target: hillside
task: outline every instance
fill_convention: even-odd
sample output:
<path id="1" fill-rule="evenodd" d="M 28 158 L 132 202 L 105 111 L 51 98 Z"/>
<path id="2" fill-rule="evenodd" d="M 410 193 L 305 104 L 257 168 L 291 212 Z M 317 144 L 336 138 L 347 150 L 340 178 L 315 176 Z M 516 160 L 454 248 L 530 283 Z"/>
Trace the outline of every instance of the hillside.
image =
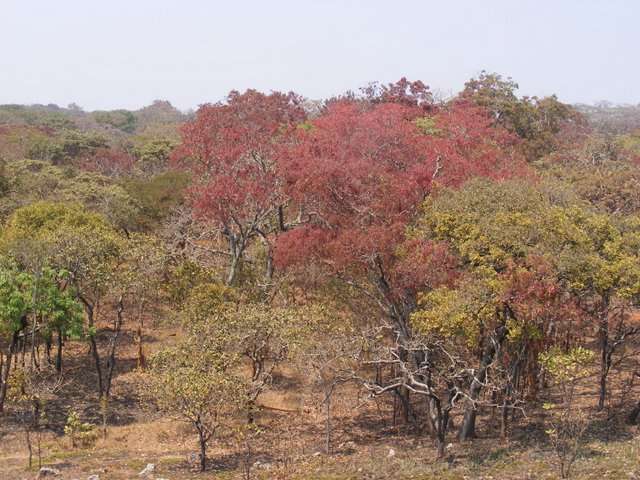
<path id="1" fill-rule="evenodd" d="M 554 97 L 521 97 L 513 80 L 484 71 L 449 100 L 438 100 L 421 80 L 377 83 L 318 102 L 292 92 L 231 91 L 224 100 L 185 114 L 163 100 L 138 110 L 86 111 L 77 106 L 0 104 L 0 479 L 229 479 L 627 479 L 640 478 L 640 193 L 640 115 L 637 107 L 568 105 Z"/>

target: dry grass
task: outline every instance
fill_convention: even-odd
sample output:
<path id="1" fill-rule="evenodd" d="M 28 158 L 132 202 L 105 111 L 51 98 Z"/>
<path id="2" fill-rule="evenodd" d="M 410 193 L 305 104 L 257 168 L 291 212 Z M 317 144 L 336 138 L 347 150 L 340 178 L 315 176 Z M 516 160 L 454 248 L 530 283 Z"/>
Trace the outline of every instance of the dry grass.
<path id="1" fill-rule="evenodd" d="M 464 445 L 453 441 L 446 462 L 436 462 L 434 445 L 428 437 L 416 435 L 402 425 L 393 425 L 390 405 L 387 401 L 367 402 L 352 401 L 357 391 L 335 397 L 349 400 L 337 401 L 334 406 L 334 453 L 329 456 L 317 453 L 323 450 L 324 419 L 309 388 L 294 370 L 284 369 L 278 375 L 273 389 L 260 400 L 266 406 L 258 421 L 264 432 L 254 445 L 250 465 L 259 460 L 261 467 L 252 469 L 251 479 L 307 479 L 330 480 L 365 479 L 496 479 L 558 479 L 551 450 L 546 443 L 541 409 L 532 408 L 527 418 L 519 418 L 508 444 L 495 437 L 491 415 L 483 414 L 479 426 L 480 438 Z M 64 479 L 84 479 L 95 472 L 103 479 L 121 480 L 134 478 L 147 463 L 156 463 L 157 477 L 173 480 L 243 478 L 242 467 L 246 458 L 230 436 L 220 438 L 210 449 L 211 468 L 204 475 L 194 471 L 191 458 L 196 451 L 196 438 L 188 426 L 157 415 L 140 407 L 134 347 L 131 332 L 126 332 L 113 389 L 112 414 L 107 438 L 98 440 L 93 448 L 73 449 L 62 433 L 67 411 L 72 406 L 82 413 L 83 420 L 98 422 L 98 412 L 92 368 L 84 344 L 71 345 L 64 358 L 68 382 L 64 397 L 55 399 L 47 407 L 52 427 L 42 436 L 43 464 L 61 469 Z M 628 362 L 612 373 L 611 410 L 594 414 L 584 455 L 576 462 L 574 479 L 640 479 L 640 434 L 634 427 L 627 427 L 615 414 L 621 406 L 639 398 L 640 393 L 635 385 L 621 396 L 634 364 Z M 0 480 L 33 479 L 36 470 L 26 470 L 27 452 L 20 426 L 10 409 L 0 424 Z M 171 329 L 154 329 L 154 335 L 146 338 L 149 351 L 172 339 Z M 587 381 L 581 392 L 581 407 L 592 408 L 595 401 L 593 382 Z M 391 448 L 396 455 L 388 456 Z"/>

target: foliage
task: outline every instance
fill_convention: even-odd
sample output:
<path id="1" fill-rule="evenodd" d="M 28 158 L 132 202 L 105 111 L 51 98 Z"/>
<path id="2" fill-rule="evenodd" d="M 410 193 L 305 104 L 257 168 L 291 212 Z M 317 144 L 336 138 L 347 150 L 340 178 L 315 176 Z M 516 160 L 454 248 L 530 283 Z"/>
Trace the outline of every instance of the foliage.
<path id="1" fill-rule="evenodd" d="M 471 101 L 487 109 L 495 123 L 502 126 L 515 133 L 523 140 L 522 148 L 525 155 L 531 162 L 562 147 L 560 135 L 564 130 L 584 126 L 584 120 L 578 112 L 570 106 L 559 101 L 555 95 L 543 98 L 531 97 L 518 98 L 516 92 L 519 87 L 510 77 L 505 79 L 500 75 L 483 71 L 479 76 L 468 81 L 460 95 L 462 99 Z"/>
<path id="2" fill-rule="evenodd" d="M 559 461 L 561 478 L 569 478 L 573 464 L 576 460 L 583 446 L 585 433 L 589 422 L 587 414 L 581 410 L 576 408 L 575 401 L 577 383 L 587 375 L 594 356 L 593 352 L 580 347 L 576 347 L 567 352 L 563 352 L 556 348 L 540 355 L 540 362 L 553 379 L 561 388 L 560 406 L 556 408 L 548 402 L 543 406 L 550 414 L 551 429 L 546 430 Z"/>
<path id="3" fill-rule="evenodd" d="M 175 347 L 162 350 L 153 357 L 148 393 L 160 410 L 192 425 L 197 432 L 200 445 L 200 467 L 203 472 L 206 467 L 206 450 L 209 443 L 221 428 L 228 427 L 234 416 L 243 409 L 244 397 L 241 380 L 232 373 L 233 357 L 211 347 L 205 343 L 184 341 Z"/>
<path id="4" fill-rule="evenodd" d="M 7 180 L 11 186 L 8 195 L 0 199 L 0 214 L 6 219 L 16 208 L 41 201 L 73 203 L 81 203 L 87 208 L 101 213 L 109 218 L 111 222 L 121 227 L 131 227 L 135 226 L 133 219 L 138 215 L 139 207 L 136 200 L 131 197 L 124 188 L 115 184 L 108 178 L 99 174 L 79 171 L 70 168 L 55 166 L 43 161 L 29 160 L 7 162 L 6 169 Z"/>
<path id="5" fill-rule="evenodd" d="M 107 145 L 106 139 L 100 135 L 95 133 L 85 133 L 74 130 L 65 130 L 53 137 L 44 137 L 39 141 L 33 144 L 27 153 L 27 157 L 31 159 L 48 161 L 56 165 L 61 165 L 68 164 L 74 161 L 79 161 L 96 153 L 100 149 L 104 149 Z"/>
<path id="6" fill-rule="evenodd" d="M 122 110 L 104 111 L 98 111 L 91 113 L 96 122 L 103 125 L 107 125 L 127 133 L 133 133 L 136 127 L 136 117 L 132 112 L 120 109 Z"/>
<path id="7" fill-rule="evenodd" d="M 133 215 L 132 223 L 141 229 L 148 230 L 155 228 L 170 215 L 173 209 L 183 204 L 185 191 L 191 181 L 189 175 L 183 172 L 175 171 L 161 173 L 150 178 L 144 178 L 140 179 L 132 178 L 123 181 L 122 186 L 127 193 L 139 208 Z"/>
<path id="8" fill-rule="evenodd" d="M 73 447 L 88 447 L 93 445 L 97 439 L 98 435 L 94 425 L 89 423 L 82 422 L 78 414 L 75 410 L 71 410 L 68 415 L 65 427 L 64 428 L 64 432 L 71 440 Z"/>
<path id="9" fill-rule="evenodd" d="M 193 172 L 194 185 L 192 191 L 196 213 L 200 217 L 212 222 L 229 243 L 230 264 L 226 281 L 229 285 L 234 283 L 245 252 L 252 240 L 260 237 L 266 242 L 279 208 L 285 201 L 282 190 L 281 173 L 276 162 L 278 146 L 286 140 L 295 126 L 304 119 L 304 112 L 299 105 L 300 99 L 294 94 L 272 93 L 266 96 L 252 89 L 242 94 L 233 90 L 224 103 L 202 105 L 198 111 L 194 120 L 185 124 L 182 130 L 182 143 L 175 153 L 176 160 Z"/>

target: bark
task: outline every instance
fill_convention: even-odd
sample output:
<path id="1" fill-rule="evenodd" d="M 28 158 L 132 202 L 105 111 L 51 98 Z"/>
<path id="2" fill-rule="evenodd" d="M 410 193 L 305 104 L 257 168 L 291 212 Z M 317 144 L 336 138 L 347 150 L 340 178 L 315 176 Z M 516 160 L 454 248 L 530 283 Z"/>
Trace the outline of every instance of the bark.
<path id="1" fill-rule="evenodd" d="M 479 398 L 485 381 L 488 369 L 494 359 L 497 349 L 505 339 L 507 331 L 505 326 L 499 326 L 491 339 L 489 339 L 482 355 L 480 367 L 476 373 L 470 387 L 469 396 L 462 423 L 459 433 L 459 439 L 462 441 L 474 438 L 476 434 L 475 430 L 477 411 L 476 406 L 476 402 Z"/>
<path id="2" fill-rule="evenodd" d="M 112 380 L 116 362 L 116 353 L 117 345 L 123 322 L 124 305 L 122 295 L 118 300 L 116 311 L 116 318 L 114 322 L 114 332 L 110 342 L 109 351 L 107 361 L 107 375 L 105 381 L 105 395 L 109 397 Z"/>
<path id="3" fill-rule="evenodd" d="M 231 233 L 225 232 L 229 240 L 229 252 L 231 259 L 225 285 L 232 285 L 235 283 L 238 271 L 245 248 L 245 239 L 242 237 Z"/>
<path id="4" fill-rule="evenodd" d="M 608 319 L 606 316 L 601 319 L 599 329 L 599 338 L 601 362 L 600 367 L 599 389 L 598 404 L 597 408 L 600 412 L 604 408 L 607 392 L 607 379 L 611 361 L 610 345 L 609 336 L 609 326 Z"/>
<path id="5" fill-rule="evenodd" d="M 199 437 L 200 455 L 199 454 L 200 460 L 200 471 L 203 472 L 206 470 L 206 454 L 207 440 L 206 435 L 204 431 L 204 427 L 201 424 L 199 418 L 196 422 L 196 428 L 198 432 Z"/>
<path id="6" fill-rule="evenodd" d="M 144 319 L 143 314 L 146 302 L 144 297 L 144 295 L 140 301 L 138 313 L 137 343 L 138 350 L 137 355 L 137 368 L 143 369 L 146 368 L 146 358 L 144 353 L 143 344 L 143 337 Z"/>
<path id="7" fill-rule="evenodd" d="M 325 405 L 326 422 L 325 429 L 325 444 L 326 454 L 329 455 L 331 454 L 331 393 L 326 394 Z"/>
<path id="8" fill-rule="evenodd" d="M 8 349 L 6 361 L 3 363 L 2 368 L 0 380 L 0 413 L 4 412 L 4 404 L 6 396 L 8 385 L 8 379 L 9 377 L 12 359 L 18 342 L 18 337 L 19 331 L 15 331 L 12 336 L 11 342 Z"/>
<path id="9" fill-rule="evenodd" d="M 630 412 L 627 418 L 627 423 L 631 425 L 637 425 L 640 418 L 640 401 L 638 401 L 638 402 Z"/>
<path id="10" fill-rule="evenodd" d="M 55 364 L 55 368 L 58 373 L 61 373 L 62 369 L 62 361 L 63 339 L 63 335 L 62 331 L 59 327 L 57 330 L 57 348 Z"/>

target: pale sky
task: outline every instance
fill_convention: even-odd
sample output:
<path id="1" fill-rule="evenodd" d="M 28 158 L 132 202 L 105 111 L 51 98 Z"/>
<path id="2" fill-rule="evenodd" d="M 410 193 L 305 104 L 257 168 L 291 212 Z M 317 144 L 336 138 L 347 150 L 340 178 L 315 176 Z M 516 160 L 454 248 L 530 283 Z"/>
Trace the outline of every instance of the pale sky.
<path id="1" fill-rule="evenodd" d="M 465 81 L 484 69 L 515 78 L 523 94 L 536 95 L 558 94 L 562 101 L 589 103 L 604 99 L 619 103 L 640 104 L 640 0 L 442 0 L 438 1 L 346 0 L 0 0 L 0 103 L 56 103 L 64 107 L 73 101 L 86 109 L 138 108 L 156 99 L 167 99 L 182 110 L 222 99 L 230 89 L 291 90 L 318 100 L 377 80 L 387 82 L 404 77 L 421 80 L 444 94 L 460 91 Z"/>

